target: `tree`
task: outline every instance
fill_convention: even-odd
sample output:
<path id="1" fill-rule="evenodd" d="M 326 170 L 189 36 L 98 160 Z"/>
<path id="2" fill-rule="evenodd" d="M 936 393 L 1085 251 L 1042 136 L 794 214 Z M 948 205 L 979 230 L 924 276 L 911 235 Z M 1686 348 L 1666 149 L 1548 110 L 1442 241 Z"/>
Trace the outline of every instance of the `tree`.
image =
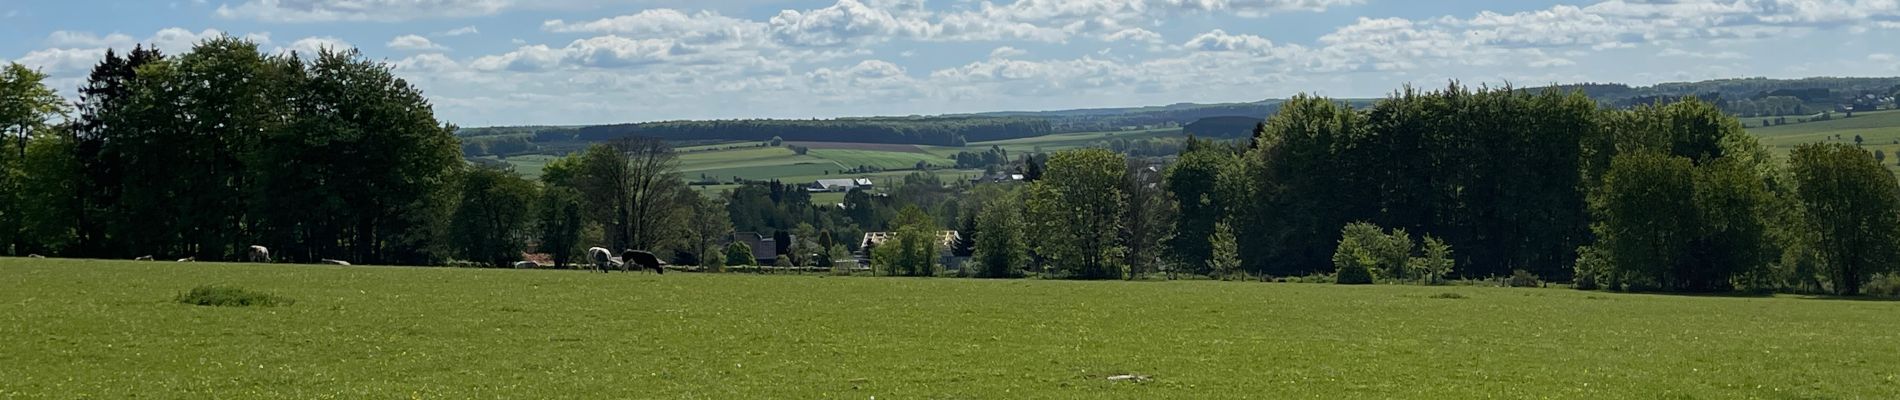
<path id="1" fill-rule="evenodd" d="M 45 128 L 51 118 L 64 112 L 65 108 L 63 100 L 50 88 L 43 83 L 48 76 L 18 63 L 9 63 L 5 68 L 0 68 L 0 135 L 9 136 L 17 140 L 19 158 L 25 158 L 29 138 L 34 131 Z"/>
<path id="2" fill-rule="evenodd" d="M 1842 295 L 1856 295 L 1872 274 L 1888 270 L 1900 259 L 1900 187 L 1891 173 L 1863 150 L 1839 144 L 1811 144 L 1797 147 L 1790 156 L 1790 169 L 1797 184 L 1796 193 L 1812 236 L 1811 248 L 1816 251 L 1835 292 Z"/>
<path id="3" fill-rule="evenodd" d="M 1418 277 L 1423 284 L 1438 284 L 1454 270 L 1455 264 L 1451 246 L 1443 241 L 1427 234 L 1423 240 L 1422 257 L 1412 258 L 1407 267 L 1413 271 L 1412 275 Z"/>
<path id="4" fill-rule="evenodd" d="M 726 247 L 725 252 L 726 264 L 734 266 L 746 266 L 758 264 L 753 255 L 753 250 L 750 245 L 742 241 L 735 240 Z"/>
<path id="5" fill-rule="evenodd" d="M 579 193 L 568 187 L 550 184 L 543 192 L 536 210 L 538 214 L 539 242 L 538 251 L 549 254 L 557 268 L 564 268 L 572 263 L 573 257 L 581 252 L 581 238 L 584 226 Z"/>
<path id="6" fill-rule="evenodd" d="M 1005 278 L 1017 276 L 1029 266 L 1029 247 L 1024 234 L 1024 225 L 1020 202 L 1013 194 L 993 199 L 982 207 L 976 218 L 978 229 L 982 234 L 976 238 L 974 246 L 974 258 L 980 268 L 977 275 L 984 278 Z"/>
<path id="7" fill-rule="evenodd" d="M 1127 268 L 1126 279 L 1136 279 L 1158 270 L 1163 256 L 1163 242 L 1171 235 L 1169 231 L 1175 217 L 1174 202 L 1168 198 L 1169 192 L 1163 188 L 1163 174 L 1145 161 L 1128 159 L 1121 187 L 1124 197 L 1124 213 L 1121 217 L 1120 245 L 1126 249 L 1119 263 Z"/>
<path id="8" fill-rule="evenodd" d="M 893 222 L 897 229 L 895 236 L 871 250 L 873 263 L 882 269 L 889 275 L 926 277 L 935 275 L 937 271 L 937 261 L 942 245 L 940 237 L 932 218 L 915 205 L 904 208 Z"/>
<path id="9" fill-rule="evenodd" d="M 17 152 L 0 151 L 0 254 L 20 253 L 27 235 L 23 235 L 19 224 L 32 215 L 23 215 L 28 211 L 21 206 L 23 202 L 25 171 L 30 166 L 27 162 L 29 141 L 41 130 L 47 127 L 48 121 L 64 109 L 62 101 L 44 82 L 46 75 L 16 63 L 10 63 L 0 70 L 0 139 L 17 139 Z"/>
<path id="10" fill-rule="evenodd" d="M 678 226 L 671 218 L 679 204 L 676 189 L 684 183 L 678 176 L 677 157 L 670 145 L 661 140 L 644 137 L 625 137 L 606 144 L 593 145 L 583 155 L 576 178 L 595 219 L 607 227 L 613 248 L 654 250 L 661 246 L 666 226 Z"/>
<path id="11" fill-rule="evenodd" d="M 1125 272 L 1120 262 L 1125 250 L 1117 237 L 1123 225 L 1126 201 L 1121 189 L 1125 172 L 1125 161 L 1121 155 L 1102 149 L 1080 149 L 1056 153 L 1050 157 L 1043 179 L 1031 184 L 1028 194 L 1027 204 L 1032 221 L 1030 232 L 1037 238 L 1036 252 L 1049 258 L 1056 268 L 1070 277 L 1084 279 L 1113 279 L 1122 277 Z"/>
<path id="12" fill-rule="evenodd" d="M 1341 238 L 1332 257 L 1333 264 L 1342 277 L 1348 274 L 1346 268 L 1360 268 L 1375 277 L 1390 280 L 1405 280 L 1413 244 L 1409 235 L 1402 229 L 1393 229 L 1389 231 L 1371 223 L 1360 222 L 1345 225 L 1341 231 Z"/>
<path id="13" fill-rule="evenodd" d="M 533 183 L 510 171 L 488 168 L 476 168 L 464 174 L 461 186 L 461 202 L 452 217 L 450 228 L 452 241 L 460 256 L 467 260 L 478 261 L 492 266 L 501 267 L 520 260 L 530 234 L 531 208 L 539 196 Z"/>
<path id="14" fill-rule="evenodd" d="M 1228 213 L 1224 199 L 1217 191 L 1220 176 L 1235 163 L 1234 154 L 1211 146 L 1201 146 L 1182 153 L 1178 161 L 1169 167 L 1166 173 L 1165 185 L 1178 212 L 1173 225 L 1173 234 L 1165 243 L 1170 260 L 1181 266 L 1186 266 L 1193 273 L 1212 273 L 1204 268 L 1211 265 L 1212 245 L 1209 240 L 1214 237 L 1215 228 Z"/>
<path id="15" fill-rule="evenodd" d="M 1233 278 L 1239 271 L 1241 261 L 1239 257 L 1238 245 L 1231 226 L 1226 223 L 1217 223 L 1213 234 L 1208 240 L 1211 250 L 1207 263 L 1207 270 L 1215 277 L 1222 280 Z"/>
<path id="16" fill-rule="evenodd" d="M 696 196 L 689 199 L 691 216 L 688 243 L 686 249 L 694 254 L 703 263 L 714 263 L 718 264 L 705 266 L 724 267 L 724 257 L 720 253 L 720 243 L 730 238 L 733 233 L 732 224 L 727 212 L 726 201 L 722 198 L 705 198 Z"/>

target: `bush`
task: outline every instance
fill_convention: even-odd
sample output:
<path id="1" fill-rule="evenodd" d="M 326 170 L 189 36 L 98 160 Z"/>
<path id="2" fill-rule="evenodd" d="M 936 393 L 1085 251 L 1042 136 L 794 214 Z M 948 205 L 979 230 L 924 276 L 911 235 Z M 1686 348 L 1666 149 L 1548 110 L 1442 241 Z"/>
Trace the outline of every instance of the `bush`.
<path id="1" fill-rule="evenodd" d="M 1541 287 L 1541 281 L 1537 276 L 1525 270 L 1518 269 L 1514 271 L 1512 275 L 1506 282 L 1509 287 Z"/>
<path id="2" fill-rule="evenodd" d="M 1373 283 L 1373 278 L 1369 269 L 1364 265 L 1360 263 L 1348 263 L 1339 269 L 1335 283 L 1343 285 L 1364 285 Z"/>
<path id="3" fill-rule="evenodd" d="M 293 304 L 295 300 L 262 292 L 250 291 L 235 287 L 227 286 L 199 286 L 186 293 L 179 295 L 175 300 L 180 303 L 203 306 L 245 307 L 252 306 L 285 306 Z"/>
<path id="4" fill-rule="evenodd" d="M 1900 274 L 1876 274 L 1867 284 L 1863 286 L 1863 290 L 1866 295 L 1880 297 L 1893 297 L 1900 298 Z"/>

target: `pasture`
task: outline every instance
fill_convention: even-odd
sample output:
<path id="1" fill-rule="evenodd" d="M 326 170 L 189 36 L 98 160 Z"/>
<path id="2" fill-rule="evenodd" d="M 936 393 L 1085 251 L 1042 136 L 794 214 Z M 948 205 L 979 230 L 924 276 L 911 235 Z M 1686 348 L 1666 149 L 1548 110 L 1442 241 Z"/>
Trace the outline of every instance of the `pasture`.
<path id="1" fill-rule="evenodd" d="M 0 363 L 0 397 L 121 398 L 1476 398 L 1895 398 L 1900 385 L 1900 302 L 1668 296 L 1509 288 L 1309 285 L 1195 281 L 1157 282 L 928 279 L 717 274 L 592 274 L 584 272 L 0 259 Z M 269 293 L 295 302 L 273 307 L 220 307 L 180 304 L 178 295 L 207 284 Z M 1125 374 L 1148 376 L 1145 382 L 1107 380 Z"/>
<path id="2" fill-rule="evenodd" d="M 1856 134 L 1863 138 L 1862 146 L 1870 150 L 1880 150 L 1889 155 L 1888 164 L 1893 165 L 1899 157 L 1895 156 L 1895 152 L 1900 150 L 1900 111 L 1890 111 L 1858 113 L 1852 118 L 1842 118 L 1844 114 L 1836 113 L 1834 120 L 1791 124 L 1762 128 L 1749 128 L 1749 132 L 1759 138 L 1762 144 L 1779 155 L 1785 155 L 1798 145 L 1813 143 L 1840 143 L 1853 144 Z"/>

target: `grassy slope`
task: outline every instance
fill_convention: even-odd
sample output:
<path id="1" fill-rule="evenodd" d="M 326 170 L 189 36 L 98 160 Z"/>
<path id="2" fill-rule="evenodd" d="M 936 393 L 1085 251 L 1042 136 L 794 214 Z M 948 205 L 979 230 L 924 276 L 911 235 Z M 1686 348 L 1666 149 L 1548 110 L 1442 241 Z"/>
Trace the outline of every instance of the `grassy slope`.
<path id="1" fill-rule="evenodd" d="M 1093 146 L 1101 141 L 1117 139 L 1137 140 L 1145 138 L 1166 137 L 1178 137 L 1182 135 L 1181 130 L 1177 128 L 1167 129 L 1074 133 L 1059 134 L 1008 140 L 969 143 L 966 147 L 928 146 L 918 146 L 926 151 L 944 157 L 950 157 L 961 151 L 986 151 L 992 146 L 999 146 L 1009 151 L 1013 157 L 1019 154 L 1027 154 L 1038 150 L 1048 152 Z"/>
<path id="2" fill-rule="evenodd" d="M 1082 282 L 668 274 L 664 276 L 578 272 L 156 263 L 0 259 L 0 352 L 0 397 L 319 398 L 1050 398 L 1892 398 L 1899 395 L 1900 303 L 1761 298 L 1716 298 L 1610 294 L 1551 289 L 1377 287 L 1209 282 Z M 217 282 L 296 298 L 296 305 L 275 308 L 217 308 L 175 304 L 170 298 L 195 286 Z M 1110 383 L 1103 377 L 1124 372 L 1154 376 L 1152 383 Z M 1467 299 L 1428 298 L 1449 291 Z"/>
<path id="3" fill-rule="evenodd" d="M 1852 118 L 1839 118 L 1842 114 L 1836 114 L 1837 119 L 1829 121 L 1802 123 L 1763 128 L 1753 128 L 1748 131 L 1759 137 L 1762 143 L 1772 149 L 1778 154 L 1785 154 L 1800 144 L 1829 142 L 1852 144 L 1855 135 L 1861 135 L 1868 150 L 1881 149 L 1890 155 L 1888 162 L 1895 162 L 1894 152 L 1900 149 L 1900 111 L 1881 111 L 1859 114 Z M 1840 135 L 1841 139 L 1832 139 L 1836 135 Z"/>

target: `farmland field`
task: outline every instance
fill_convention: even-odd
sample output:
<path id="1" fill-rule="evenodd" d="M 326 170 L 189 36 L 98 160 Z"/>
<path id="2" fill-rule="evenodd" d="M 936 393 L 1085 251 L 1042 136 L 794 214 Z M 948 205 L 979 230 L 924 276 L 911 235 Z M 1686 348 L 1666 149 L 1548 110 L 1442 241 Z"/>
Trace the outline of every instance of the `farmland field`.
<path id="1" fill-rule="evenodd" d="M 1554 289 L 1316 285 L 1206 282 L 1084 282 L 682 274 L 591 274 L 581 272 L 0 259 L 0 391 L 0 397 L 129 398 L 1376 398 L 1896 398 L 1900 384 L 1900 302 L 1611 294 Z M 172 302 L 179 293 L 207 284 L 229 285 L 288 297 L 296 303 L 277 307 L 206 307 Z M 1106 376 L 1147 375 L 1147 382 L 1110 382 Z"/>
<path id="2" fill-rule="evenodd" d="M 1857 114 L 1854 118 L 1841 118 L 1842 114 L 1835 114 L 1834 120 L 1792 124 L 1762 128 L 1752 128 L 1748 131 L 1760 138 L 1762 143 L 1779 154 L 1786 154 L 1799 144 L 1832 142 L 1852 144 L 1855 136 L 1860 135 L 1869 149 L 1882 149 L 1888 153 L 1900 149 L 1900 111 L 1880 111 Z"/>

